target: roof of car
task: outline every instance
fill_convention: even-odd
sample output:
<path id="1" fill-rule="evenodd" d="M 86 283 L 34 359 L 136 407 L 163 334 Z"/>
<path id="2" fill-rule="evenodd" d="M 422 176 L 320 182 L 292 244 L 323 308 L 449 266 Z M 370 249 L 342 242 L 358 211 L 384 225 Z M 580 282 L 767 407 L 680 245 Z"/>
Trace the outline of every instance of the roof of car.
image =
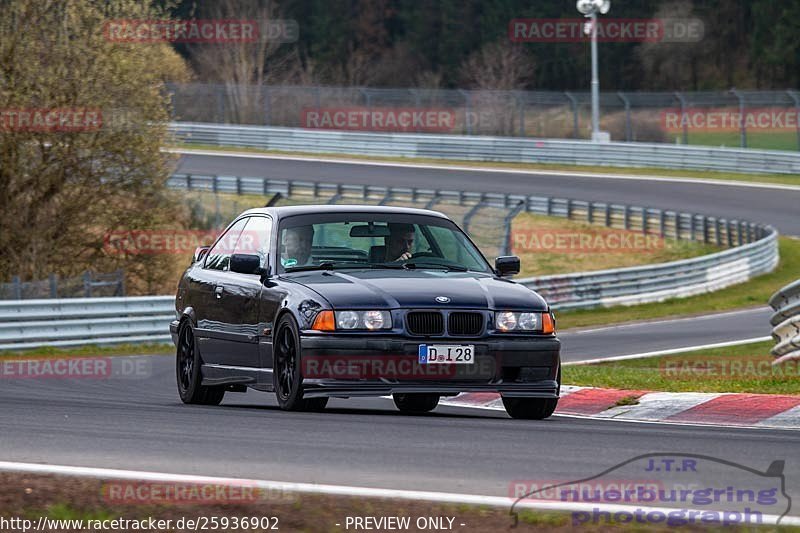
<path id="1" fill-rule="evenodd" d="M 388 206 L 362 205 L 348 205 L 310 204 L 308 205 L 300 205 L 273 207 L 255 208 L 248 210 L 241 214 L 267 214 L 277 219 L 290 216 L 306 214 L 347 213 L 411 214 L 433 216 L 444 218 L 449 218 L 444 214 L 437 211 L 415 208 Z"/>

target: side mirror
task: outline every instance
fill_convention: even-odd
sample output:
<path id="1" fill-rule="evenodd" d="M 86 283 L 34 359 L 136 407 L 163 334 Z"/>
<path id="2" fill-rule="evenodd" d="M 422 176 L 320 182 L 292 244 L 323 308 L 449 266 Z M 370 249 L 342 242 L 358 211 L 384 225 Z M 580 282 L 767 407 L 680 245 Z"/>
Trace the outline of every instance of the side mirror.
<path id="1" fill-rule="evenodd" d="M 210 249 L 210 246 L 200 246 L 195 249 L 192 259 L 192 263 L 196 263 L 204 258 Z"/>
<path id="2" fill-rule="evenodd" d="M 230 270 L 233 272 L 245 274 L 262 274 L 262 269 L 260 266 L 260 257 L 255 254 L 233 254 L 230 259 Z"/>
<path id="3" fill-rule="evenodd" d="M 518 274 L 520 271 L 521 266 L 519 257 L 515 256 L 500 256 L 495 259 L 495 269 L 499 276 L 503 277 Z"/>

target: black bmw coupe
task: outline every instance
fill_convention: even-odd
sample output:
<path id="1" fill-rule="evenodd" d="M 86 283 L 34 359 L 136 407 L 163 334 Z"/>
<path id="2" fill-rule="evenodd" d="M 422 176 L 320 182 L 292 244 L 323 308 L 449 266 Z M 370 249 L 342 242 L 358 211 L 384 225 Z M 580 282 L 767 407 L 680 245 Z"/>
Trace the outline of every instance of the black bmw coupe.
<path id="1" fill-rule="evenodd" d="M 391 396 L 401 412 L 421 413 L 435 409 L 441 397 L 467 392 L 500 393 L 507 412 L 514 418 L 539 419 L 550 417 L 557 405 L 560 387 L 560 343 L 555 334 L 554 316 L 545 300 L 535 292 L 506 278 L 519 272 L 520 260 L 514 256 L 497 257 L 493 268 L 463 231 L 443 214 L 428 210 L 392 207 L 313 205 L 251 209 L 239 215 L 210 247 L 199 248 L 180 281 L 176 297 L 176 317 L 169 327 L 177 349 L 176 368 L 178 391 L 184 403 L 219 404 L 226 392 L 246 392 L 247 388 L 275 392 L 279 406 L 286 410 L 322 410 L 330 397 Z"/>

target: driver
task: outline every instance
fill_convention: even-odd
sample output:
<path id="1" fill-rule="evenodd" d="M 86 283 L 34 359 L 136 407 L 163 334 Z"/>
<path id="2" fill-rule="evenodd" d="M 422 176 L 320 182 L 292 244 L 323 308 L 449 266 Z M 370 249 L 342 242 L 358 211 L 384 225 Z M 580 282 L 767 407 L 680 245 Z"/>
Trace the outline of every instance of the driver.
<path id="1" fill-rule="evenodd" d="M 311 251 L 314 234 L 314 228 L 310 225 L 287 228 L 283 233 L 283 247 L 284 251 L 281 258 L 281 262 L 284 267 L 289 267 L 305 265 L 309 262 L 311 255 Z"/>
<path id="2" fill-rule="evenodd" d="M 386 262 L 401 261 L 405 261 L 411 259 L 415 241 L 415 229 L 413 224 L 399 223 L 388 223 L 389 232 L 389 236 L 385 237 Z"/>

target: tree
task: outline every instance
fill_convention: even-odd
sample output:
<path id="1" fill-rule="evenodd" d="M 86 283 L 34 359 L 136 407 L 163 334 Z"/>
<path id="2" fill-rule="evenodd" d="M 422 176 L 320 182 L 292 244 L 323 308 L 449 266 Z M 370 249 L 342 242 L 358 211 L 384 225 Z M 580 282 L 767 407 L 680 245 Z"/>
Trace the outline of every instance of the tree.
<path id="1" fill-rule="evenodd" d="M 165 185 L 170 173 L 170 159 L 159 151 L 166 140 L 169 108 L 163 81 L 185 78 L 189 71 L 167 43 L 149 44 L 116 41 L 103 32 L 109 21 L 163 19 L 165 14 L 133 0 L 118 0 L 112 3 L 71 0 L 9 0 L 0 7 L 0 111 L 4 116 L 0 131 L 0 220 L 0 276 L 6 279 L 15 274 L 38 280 L 53 272 L 72 277 L 87 267 L 106 272 L 124 266 L 132 276 L 127 280 L 134 290 L 145 291 L 162 283 L 172 272 L 165 268 L 172 259 L 154 256 L 125 257 L 108 253 L 103 246 L 105 234 L 122 229 L 149 229 L 177 224 L 181 216 Z M 22 122 L 22 117 L 54 117 L 75 122 L 33 126 Z"/>

